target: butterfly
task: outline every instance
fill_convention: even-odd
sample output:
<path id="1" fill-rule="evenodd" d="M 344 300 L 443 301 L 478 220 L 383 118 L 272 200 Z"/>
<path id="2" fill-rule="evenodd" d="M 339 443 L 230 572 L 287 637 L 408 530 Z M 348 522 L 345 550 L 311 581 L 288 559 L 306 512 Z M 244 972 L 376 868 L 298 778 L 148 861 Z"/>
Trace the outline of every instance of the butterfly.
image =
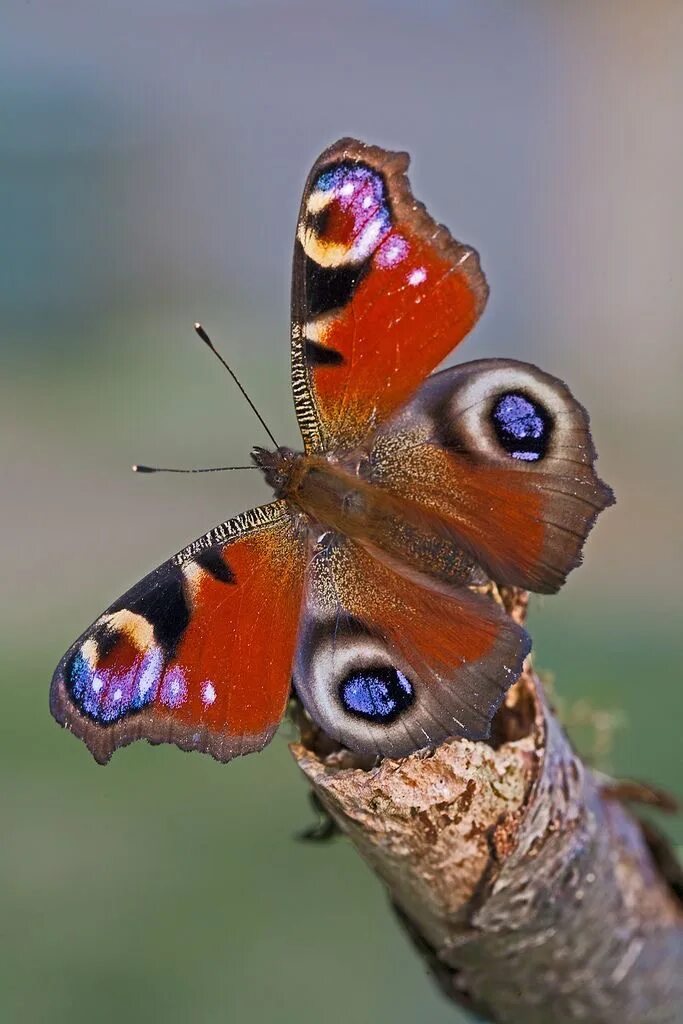
<path id="1" fill-rule="evenodd" d="M 221 762 L 263 748 L 273 737 L 293 691 L 312 720 L 333 739 L 361 755 L 401 757 L 454 736 L 486 739 L 492 720 L 532 646 L 526 631 L 480 591 L 487 580 L 548 594 L 557 591 L 581 558 L 583 544 L 599 512 L 613 502 L 612 491 L 596 476 L 588 416 L 564 383 L 529 364 L 507 359 L 482 359 L 430 374 L 476 323 L 487 301 L 488 288 L 475 250 L 456 241 L 413 196 L 406 174 L 409 156 L 344 138 L 321 154 L 307 178 L 297 224 L 293 265 L 291 356 L 292 389 L 304 450 L 254 448 L 252 458 L 274 491 L 274 501 L 221 523 L 152 572 L 105 611 L 68 651 L 53 676 L 50 707 L 56 720 L 83 740 L 97 761 L 105 764 L 115 749 L 140 738 L 208 753 Z"/>

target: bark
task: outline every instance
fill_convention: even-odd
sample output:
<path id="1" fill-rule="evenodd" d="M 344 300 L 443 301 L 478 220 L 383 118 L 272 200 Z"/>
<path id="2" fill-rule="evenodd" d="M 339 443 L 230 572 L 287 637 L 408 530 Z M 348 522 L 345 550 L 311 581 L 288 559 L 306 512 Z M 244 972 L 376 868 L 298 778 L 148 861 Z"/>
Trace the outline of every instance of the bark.
<path id="1" fill-rule="evenodd" d="M 348 752 L 335 747 L 309 722 L 300 721 L 303 736 L 291 751 L 323 806 L 385 885 L 400 921 L 447 997 L 489 1021 L 531 1024 L 679 1024 L 683 1019 L 683 916 L 676 865 L 656 832 L 633 817 L 619 797 L 634 797 L 639 788 L 628 782 L 623 790 L 589 770 L 577 756 L 547 702 L 541 683 L 529 664 L 496 718 L 492 739 L 487 744 L 451 739 L 433 751 L 372 766 L 360 766 Z M 504 595 L 507 608 L 517 619 L 523 620 L 527 595 L 513 590 Z"/>

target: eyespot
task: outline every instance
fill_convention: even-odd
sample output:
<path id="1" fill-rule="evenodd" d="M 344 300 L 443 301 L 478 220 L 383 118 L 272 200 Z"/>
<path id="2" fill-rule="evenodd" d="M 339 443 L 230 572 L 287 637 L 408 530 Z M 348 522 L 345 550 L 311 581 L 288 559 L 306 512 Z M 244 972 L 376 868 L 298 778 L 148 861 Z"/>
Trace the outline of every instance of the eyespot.
<path id="1" fill-rule="evenodd" d="M 337 270 L 362 264 L 375 252 L 391 231 L 391 218 L 384 179 L 378 171 L 360 162 L 344 160 L 322 171 L 311 187 L 307 201 L 304 220 L 300 226 L 298 236 L 306 254 L 318 267 Z"/>
<path id="2" fill-rule="evenodd" d="M 499 443 L 512 458 L 527 462 L 537 461 L 545 455 L 552 427 L 550 416 L 540 404 L 521 392 L 509 391 L 497 398 L 491 412 L 492 423 Z"/>
<path id="3" fill-rule="evenodd" d="M 382 665 L 351 672 L 340 684 L 338 690 L 342 705 L 348 712 L 368 721 L 380 723 L 391 723 L 413 703 L 415 697 L 413 687 L 408 678 L 399 670 L 391 666 Z"/>
<path id="4" fill-rule="evenodd" d="M 159 647 L 155 646 L 140 652 L 125 634 L 100 631 L 99 640 L 87 639 L 70 659 L 65 668 L 65 682 L 75 703 L 81 711 L 99 723 L 106 725 L 147 706 L 156 698 L 163 672 L 163 654 Z"/>
<path id="5" fill-rule="evenodd" d="M 300 638 L 293 676 L 294 687 L 309 713 L 328 735 L 353 750 L 370 754 L 380 751 L 398 756 L 419 746 L 419 739 L 424 737 L 425 745 L 431 743 L 435 720 L 427 713 L 425 727 L 420 726 L 430 700 L 419 683 L 414 681 L 413 670 L 400 651 L 362 621 L 351 615 L 332 618 L 314 616 Z"/>

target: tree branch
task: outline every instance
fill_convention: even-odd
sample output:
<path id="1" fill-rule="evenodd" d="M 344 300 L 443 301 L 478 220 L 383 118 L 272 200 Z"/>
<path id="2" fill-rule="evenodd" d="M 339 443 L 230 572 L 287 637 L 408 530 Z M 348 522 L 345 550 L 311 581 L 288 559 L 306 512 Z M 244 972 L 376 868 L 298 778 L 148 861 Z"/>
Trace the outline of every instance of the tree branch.
<path id="1" fill-rule="evenodd" d="M 548 705 L 540 681 L 529 665 L 495 719 L 492 739 L 487 744 L 453 739 L 433 751 L 371 767 L 359 765 L 348 751 L 334 747 L 308 720 L 299 722 L 303 737 L 291 750 L 321 803 L 385 885 L 401 922 L 447 996 L 491 1021 L 531 1024 L 678 1024 L 683 1020 L 683 913 L 672 860 L 654 831 L 645 828 L 623 807 L 613 786 L 607 786 L 579 760 Z M 524 618 L 527 595 L 512 590 L 503 594 L 508 611 L 520 622 Z"/>

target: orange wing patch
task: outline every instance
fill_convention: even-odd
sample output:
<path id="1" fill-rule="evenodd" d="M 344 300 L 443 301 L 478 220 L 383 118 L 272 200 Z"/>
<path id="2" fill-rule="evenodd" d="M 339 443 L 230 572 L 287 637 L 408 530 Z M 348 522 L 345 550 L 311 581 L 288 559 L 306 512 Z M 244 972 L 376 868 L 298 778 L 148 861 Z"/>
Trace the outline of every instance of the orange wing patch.
<path id="1" fill-rule="evenodd" d="M 547 502 L 541 489 L 530 486 L 529 474 L 521 476 L 493 466 L 476 464 L 433 445 L 423 445 L 412 451 L 407 447 L 404 460 L 397 459 L 386 476 L 386 485 L 392 494 L 404 498 L 418 519 L 420 511 L 434 517 L 449 530 L 453 539 L 483 565 L 490 577 L 500 582 L 514 583 L 541 592 L 549 585 L 548 566 L 541 560 L 547 537 Z M 555 590 L 557 576 L 553 573 L 552 585 Z"/>
<path id="2" fill-rule="evenodd" d="M 336 447 L 351 447 L 407 400 L 419 384 L 471 329 L 478 317 L 477 301 L 466 275 L 446 254 L 425 243 L 416 233 L 392 231 L 371 261 L 370 270 L 360 283 L 349 305 L 322 325 L 317 335 L 321 344 L 344 357 L 340 365 L 320 363 L 315 369 L 314 386 L 317 405 L 325 411 L 326 429 Z"/>
<path id="3" fill-rule="evenodd" d="M 284 714 L 299 616 L 303 561 L 288 545 L 283 551 L 282 536 L 273 532 L 245 538 L 225 549 L 221 555 L 234 575 L 235 584 L 226 584 L 194 563 L 188 563 L 191 614 L 190 620 L 168 672 L 181 672 L 188 697 L 176 710 L 177 719 L 190 727 L 199 722 L 207 733 L 223 736 L 225 750 L 241 744 L 264 746 Z"/>

